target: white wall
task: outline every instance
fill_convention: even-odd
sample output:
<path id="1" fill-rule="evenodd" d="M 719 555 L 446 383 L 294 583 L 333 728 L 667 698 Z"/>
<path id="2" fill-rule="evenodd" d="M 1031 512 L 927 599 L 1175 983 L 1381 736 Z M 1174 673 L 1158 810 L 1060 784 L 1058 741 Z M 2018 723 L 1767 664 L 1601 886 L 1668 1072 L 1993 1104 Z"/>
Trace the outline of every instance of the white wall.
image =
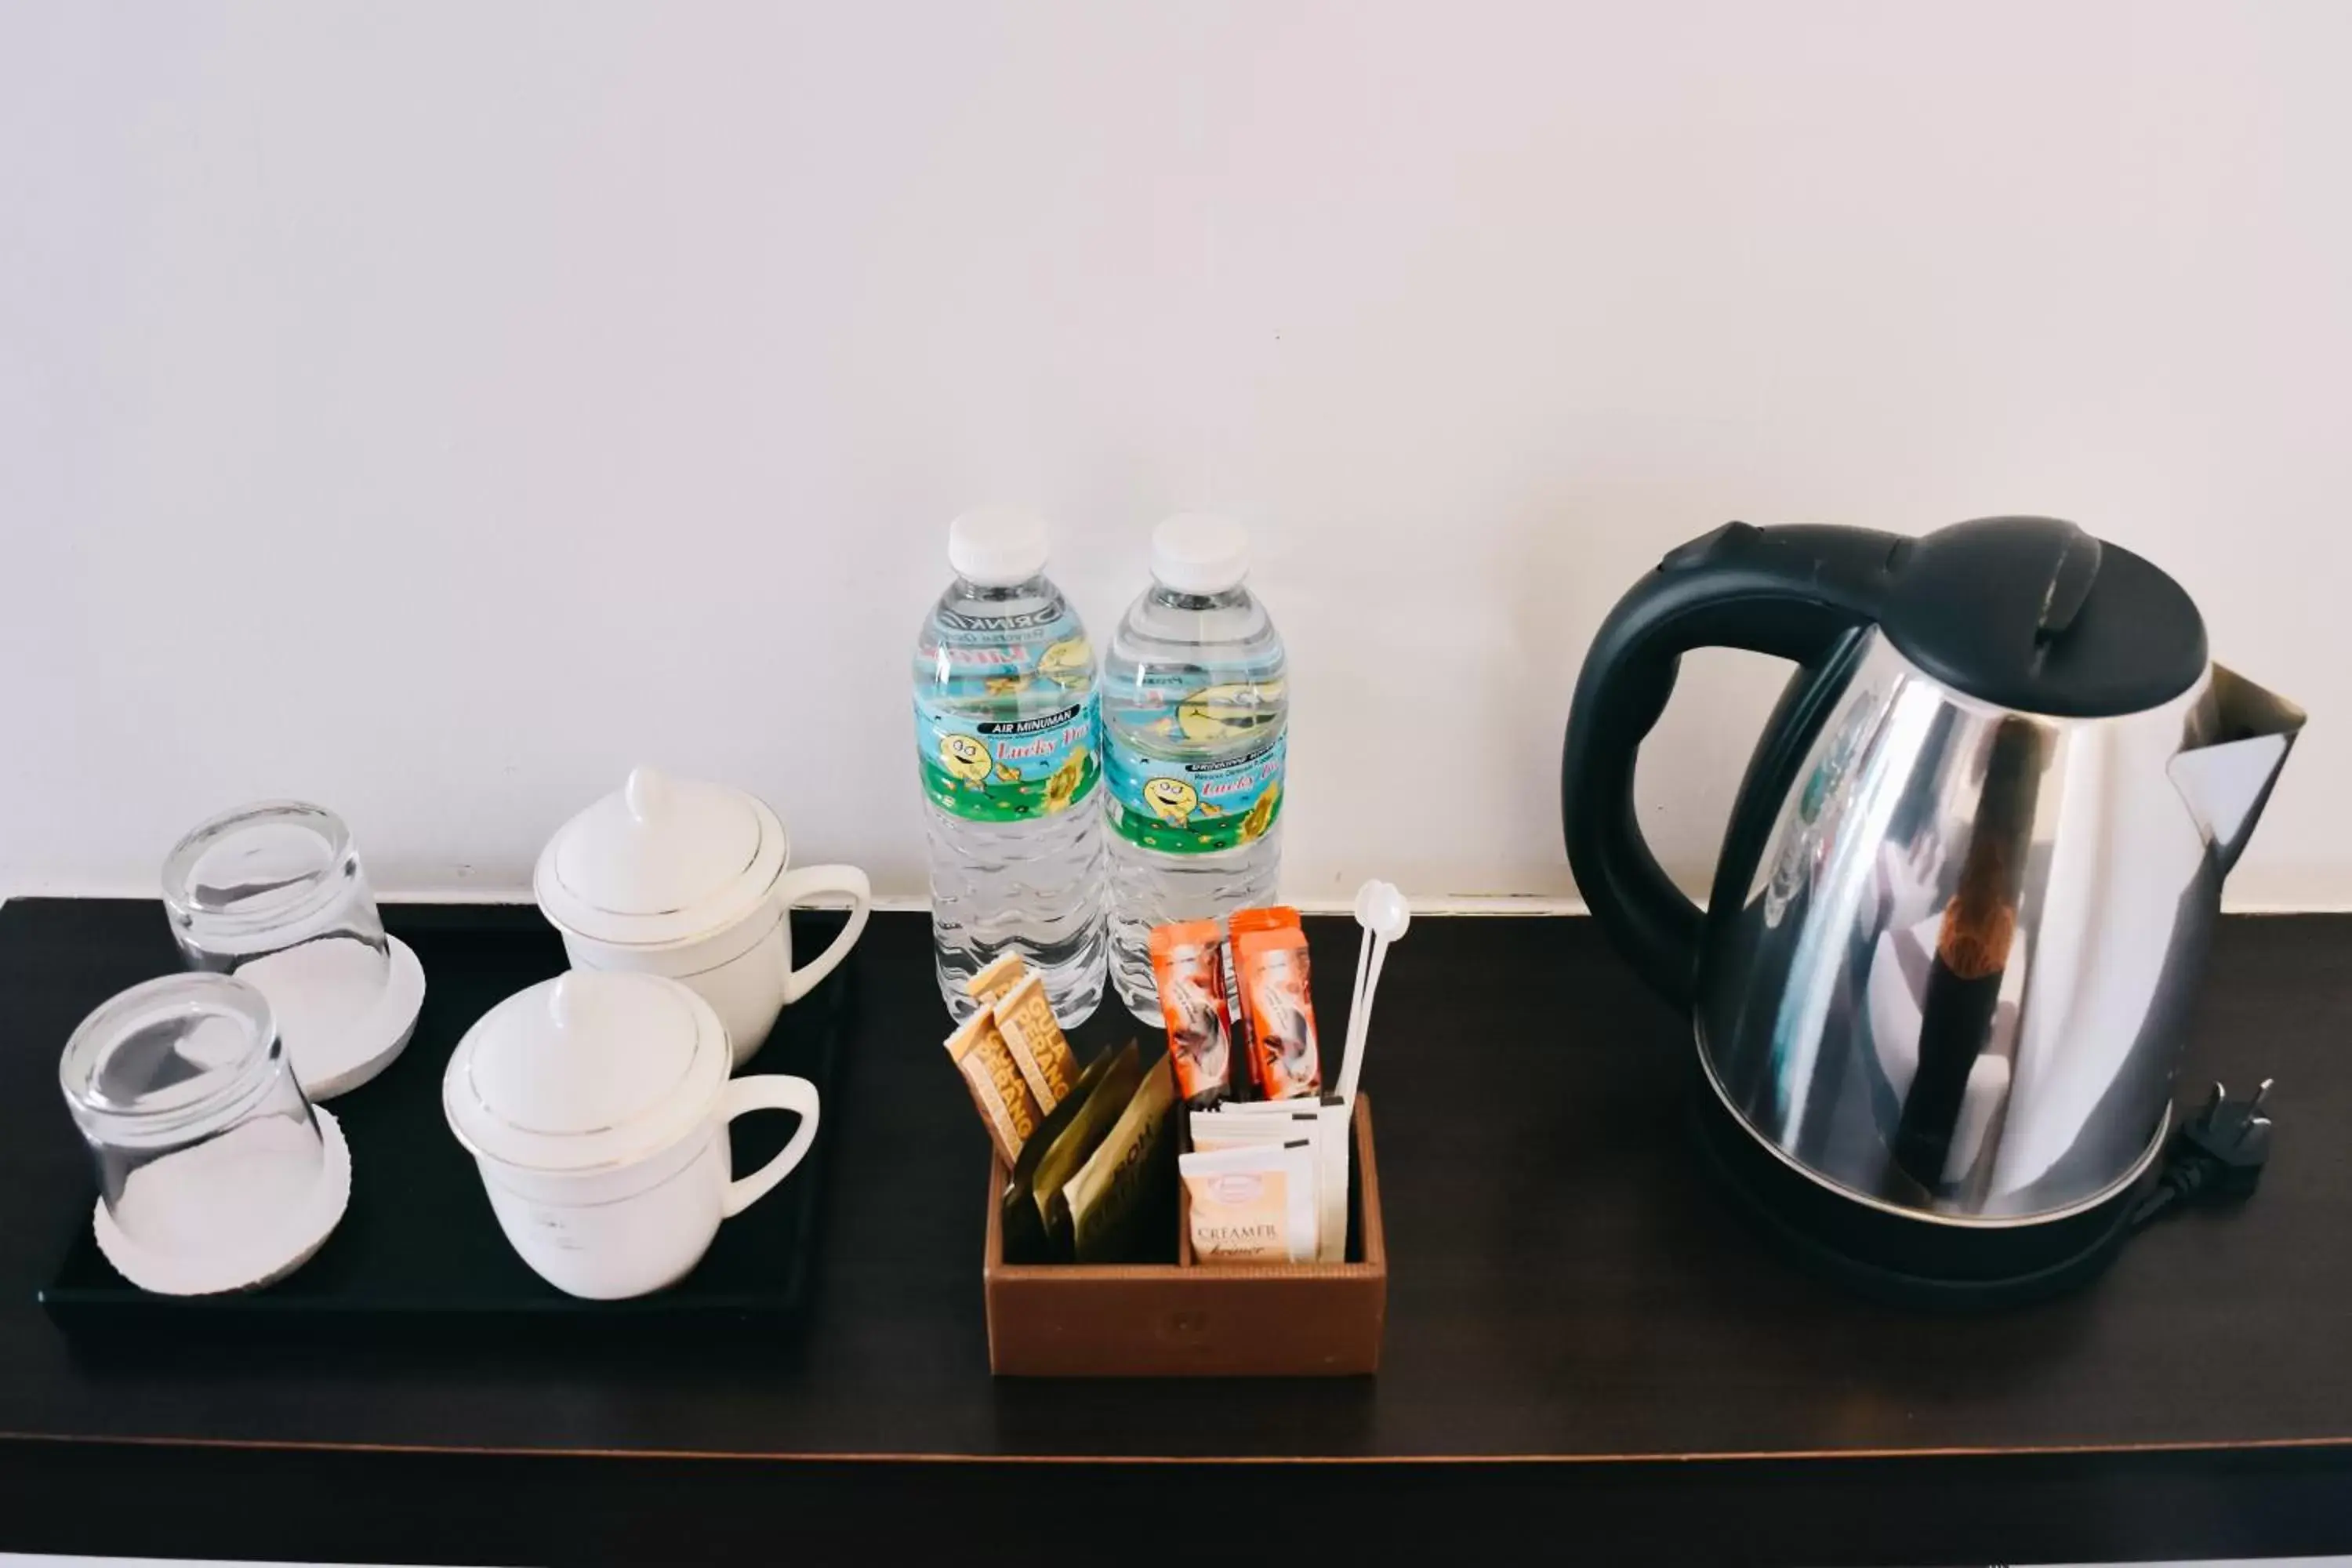
<path id="1" fill-rule="evenodd" d="M 641 757 L 743 783 L 788 808 L 803 858 L 856 858 L 900 895 L 921 886 L 903 662 L 954 510 L 984 498 L 1031 500 L 1056 520 L 1057 574 L 1100 630 L 1141 584 L 1147 525 L 1180 505 L 1217 504 L 1249 520 L 1297 667 L 1289 890 L 1314 899 L 1384 872 L 1421 895 L 1570 892 L 1556 823 L 1556 750 L 1576 664 L 1606 606 L 1664 547 L 1733 517 L 1921 529 L 1991 510 L 2050 510 L 2153 556 L 2192 587 L 2222 657 L 2316 715 L 2234 889 L 2240 903 L 2352 904 L 2348 367 L 2352 367 L 2352 5 L 2305 3 L 1411 4 L 105 5 L 57 1 L 0 10 L 0 888 L 145 889 L 181 828 L 243 797 L 295 793 L 341 808 L 387 888 L 520 889 L 544 833 Z M 1775 675 L 1724 655 L 1696 661 L 1644 772 L 1666 859 L 1696 880 Z"/>

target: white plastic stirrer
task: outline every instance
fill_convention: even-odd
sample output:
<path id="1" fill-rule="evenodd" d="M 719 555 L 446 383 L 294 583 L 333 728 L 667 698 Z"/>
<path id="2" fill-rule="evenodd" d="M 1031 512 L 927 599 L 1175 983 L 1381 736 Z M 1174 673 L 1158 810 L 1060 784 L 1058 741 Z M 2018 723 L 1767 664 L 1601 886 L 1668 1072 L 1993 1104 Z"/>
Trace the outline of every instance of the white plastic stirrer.
<path id="1" fill-rule="evenodd" d="M 1389 944 L 1403 936 L 1410 924 L 1410 906 L 1403 894 L 1393 884 L 1375 879 L 1361 886 L 1354 902 L 1354 915 L 1364 931 L 1348 1025 L 1343 1068 L 1338 1091 L 1342 1103 L 1352 1104 L 1361 1075 L 1371 1006 Z"/>

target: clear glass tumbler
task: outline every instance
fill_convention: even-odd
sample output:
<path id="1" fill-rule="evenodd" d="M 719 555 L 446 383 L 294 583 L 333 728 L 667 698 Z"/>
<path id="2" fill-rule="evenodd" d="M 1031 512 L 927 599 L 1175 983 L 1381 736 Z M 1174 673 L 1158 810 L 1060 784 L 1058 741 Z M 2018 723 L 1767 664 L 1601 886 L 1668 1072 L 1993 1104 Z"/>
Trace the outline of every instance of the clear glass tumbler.
<path id="1" fill-rule="evenodd" d="M 59 1062 L 60 1087 L 96 1164 L 103 1203 L 121 1235 L 157 1256 L 211 1259 L 247 1256 L 300 1217 L 318 1190 L 325 1158 L 322 1138 L 277 1032 L 267 998 L 243 981 L 212 973 L 183 973 L 148 982 L 114 996 L 89 1016 L 70 1037 Z"/>
<path id="2" fill-rule="evenodd" d="M 263 991 L 288 1049 L 305 1063 L 330 1059 L 343 1034 L 368 1019 L 383 998 L 392 974 L 388 942 L 373 896 L 344 822 L 330 810 L 299 802 L 269 802 L 238 808 L 208 820 L 183 838 L 165 861 L 163 890 L 174 936 L 190 968 L 236 975 Z"/>

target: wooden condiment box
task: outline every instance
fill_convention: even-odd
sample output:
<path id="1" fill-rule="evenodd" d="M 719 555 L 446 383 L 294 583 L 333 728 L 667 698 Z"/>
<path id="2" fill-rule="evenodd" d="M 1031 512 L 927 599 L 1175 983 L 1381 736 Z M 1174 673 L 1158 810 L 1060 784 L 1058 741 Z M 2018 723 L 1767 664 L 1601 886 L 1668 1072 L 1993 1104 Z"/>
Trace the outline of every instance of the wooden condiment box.
<path id="1" fill-rule="evenodd" d="M 1000 1162 L 992 1162 L 983 1275 L 992 1370 L 1000 1376 L 1077 1377 L 1150 1376 L 1324 1376 L 1370 1374 L 1378 1370 L 1384 1325 L 1388 1272 L 1369 1097 L 1359 1094 L 1351 1126 L 1354 1142 L 1348 1261 L 1336 1264 L 1202 1267 L 1193 1262 L 1180 1194 L 1178 1264 L 1139 1266 L 1013 1265 L 1004 1263 L 999 1203 L 1010 1174 Z"/>

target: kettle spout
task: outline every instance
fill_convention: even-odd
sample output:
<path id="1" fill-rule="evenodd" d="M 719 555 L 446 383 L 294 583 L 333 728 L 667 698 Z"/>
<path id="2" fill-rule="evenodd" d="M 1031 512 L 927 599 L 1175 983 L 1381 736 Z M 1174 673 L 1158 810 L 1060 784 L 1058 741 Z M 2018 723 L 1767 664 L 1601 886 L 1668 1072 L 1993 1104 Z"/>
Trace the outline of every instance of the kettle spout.
<path id="1" fill-rule="evenodd" d="M 2212 667 L 2213 721 L 2209 740 L 2193 741 L 2168 763 L 2168 773 L 2225 875 L 2235 864 L 2249 839 L 2295 738 L 2306 721 L 2303 709 L 2217 664 Z"/>

